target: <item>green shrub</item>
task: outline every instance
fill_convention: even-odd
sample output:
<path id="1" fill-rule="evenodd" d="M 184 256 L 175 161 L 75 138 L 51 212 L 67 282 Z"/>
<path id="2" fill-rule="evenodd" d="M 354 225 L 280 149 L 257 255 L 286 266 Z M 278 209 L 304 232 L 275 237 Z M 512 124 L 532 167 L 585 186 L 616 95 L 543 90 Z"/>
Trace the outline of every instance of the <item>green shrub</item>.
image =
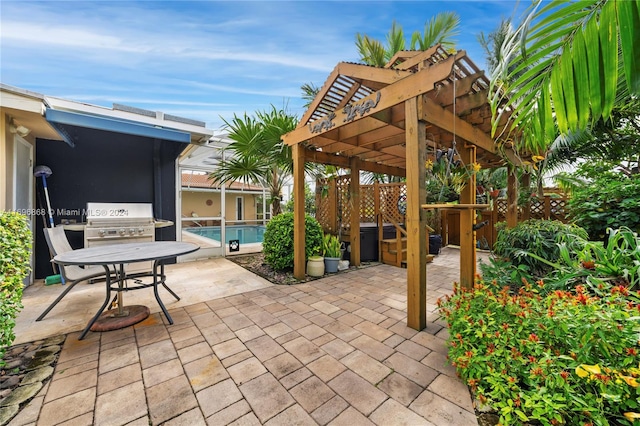
<path id="1" fill-rule="evenodd" d="M 267 263 L 276 270 L 283 270 L 293 268 L 294 262 L 294 251 L 293 242 L 294 228 L 293 213 L 284 213 L 274 217 L 267 225 L 264 235 L 263 242 L 263 252 Z M 315 218 L 309 215 L 305 215 L 305 261 L 310 256 L 315 255 L 320 253 L 322 249 L 323 233 L 321 226 Z"/>
<path id="2" fill-rule="evenodd" d="M 639 298 L 624 286 L 601 286 L 599 296 L 590 295 L 582 285 L 571 291 L 553 291 L 542 297 L 538 292 L 541 282 L 533 286 L 526 283 L 515 296 L 506 288 L 497 293 L 480 282 L 471 290 L 457 289 L 454 295 L 437 301 L 449 327 L 449 359 L 480 402 L 494 409 L 500 417 L 500 425 L 540 424 L 595 425 L 632 425 L 640 412 L 640 379 L 638 330 L 640 313 Z"/>
<path id="3" fill-rule="evenodd" d="M 23 279 L 27 276 L 30 269 L 30 254 L 32 235 L 25 216 L 14 212 L 0 212 L 0 360 L 4 355 L 6 348 L 12 344 L 15 338 L 13 331 L 17 314 L 22 307 L 21 301 L 23 286 Z"/>
<path id="4" fill-rule="evenodd" d="M 587 238 L 587 234 L 585 230 L 577 226 L 556 221 L 531 219 L 520 223 L 513 228 L 508 229 L 500 226 L 494 247 L 494 254 L 509 261 L 518 269 L 521 265 L 526 266 L 526 272 L 535 277 L 541 277 L 545 275 L 552 269 L 547 263 L 526 254 L 530 253 L 548 261 L 554 262 L 560 257 L 559 243 L 564 243 L 570 252 L 575 252 L 582 249 L 582 245 Z"/>
<path id="5" fill-rule="evenodd" d="M 594 179 L 589 185 L 585 185 L 574 190 L 568 204 L 568 210 L 574 221 L 588 232 L 590 239 L 605 241 L 607 228 L 617 228 L 625 226 L 636 232 L 640 232 L 640 173 L 629 177 L 622 174 L 602 174 Z"/>

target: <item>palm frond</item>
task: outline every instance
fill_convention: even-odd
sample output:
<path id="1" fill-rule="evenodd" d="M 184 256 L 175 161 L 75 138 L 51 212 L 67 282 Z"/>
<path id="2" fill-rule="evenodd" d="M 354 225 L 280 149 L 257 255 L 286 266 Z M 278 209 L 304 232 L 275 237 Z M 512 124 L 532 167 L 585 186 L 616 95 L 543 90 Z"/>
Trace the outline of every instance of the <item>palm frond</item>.
<path id="1" fill-rule="evenodd" d="M 455 49 L 455 42 L 454 38 L 459 34 L 460 19 L 457 13 L 444 11 L 439 13 L 426 22 L 423 34 L 418 31 L 413 33 L 411 41 L 411 49 L 425 50 L 437 44 L 441 44 L 443 48 L 450 51 Z"/>
<path id="2" fill-rule="evenodd" d="M 517 53 L 512 57 L 505 55 L 492 76 L 491 87 L 495 94 L 490 98 L 494 118 L 493 134 L 496 134 L 498 120 L 504 111 L 511 111 L 509 132 L 518 129 L 520 149 L 536 153 L 545 151 L 552 144 L 550 118 L 560 134 L 583 129 L 601 118 L 608 120 L 618 101 L 640 93 L 640 61 L 636 52 L 640 39 L 640 1 L 593 0 L 574 2 L 552 1 L 543 5 L 542 0 L 537 0 L 523 22 L 504 46 L 505 53 Z M 528 66 L 530 71 L 522 72 Z M 625 84 L 619 84 L 622 78 Z"/>

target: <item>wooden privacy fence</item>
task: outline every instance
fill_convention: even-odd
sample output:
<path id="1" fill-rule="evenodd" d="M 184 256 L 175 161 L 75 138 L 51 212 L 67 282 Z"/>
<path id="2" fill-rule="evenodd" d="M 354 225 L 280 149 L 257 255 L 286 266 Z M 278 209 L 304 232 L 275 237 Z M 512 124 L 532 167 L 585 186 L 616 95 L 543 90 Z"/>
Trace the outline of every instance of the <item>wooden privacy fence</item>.
<path id="1" fill-rule="evenodd" d="M 316 217 L 325 232 L 344 236 L 349 235 L 350 221 L 350 199 L 349 188 L 351 176 L 346 175 L 328 179 L 321 179 L 316 182 Z M 379 214 L 389 222 L 404 223 L 404 213 L 399 208 L 406 199 L 406 183 L 396 183 L 380 184 L 376 183 L 371 185 L 360 185 L 360 223 L 376 223 Z M 569 221 L 566 207 L 567 197 L 546 195 L 542 198 L 533 198 L 529 204 L 518 208 L 518 222 L 530 219 L 545 219 L 558 220 L 565 223 Z M 506 220 L 507 208 L 507 199 L 494 199 L 492 210 L 479 212 L 476 223 L 485 222 L 488 224 L 476 230 L 476 237 L 480 248 L 491 248 L 495 242 L 497 233 L 495 224 Z M 459 211 L 455 210 L 440 211 L 443 245 L 460 245 Z"/>
<path id="2" fill-rule="evenodd" d="M 546 195 L 542 198 L 533 198 L 528 205 L 523 206 L 518 209 L 518 222 L 530 219 L 540 219 L 557 220 L 565 223 L 569 222 L 567 207 L 567 198 L 555 196 Z M 483 211 L 481 215 L 478 214 L 477 223 L 488 221 L 487 225 L 481 228 L 476 231 L 476 238 L 479 243 L 479 248 L 492 248 L 496 240 L 497 232 L 495 225 L 500 222 L 506 221 L 507 208 L 508 204 L 506 199 L 496 199 L 492 201 L 493 205 L 493 209 L 489 211 Z M 447 211 L 442 214 L 443 245 L 460 245 L 459 211 Z"/>

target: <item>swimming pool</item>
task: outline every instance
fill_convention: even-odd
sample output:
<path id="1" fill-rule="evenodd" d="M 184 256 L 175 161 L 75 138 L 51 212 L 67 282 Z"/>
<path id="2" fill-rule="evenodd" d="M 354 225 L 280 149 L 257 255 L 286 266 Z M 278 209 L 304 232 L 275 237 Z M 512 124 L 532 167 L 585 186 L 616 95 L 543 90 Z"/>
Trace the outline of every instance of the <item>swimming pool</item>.
<path id="1" fill-rule="evenodd" d="M 231 226 L 226 226 L 226 233 L 225 238 L 227 241 L 232 240 L 239 240 L 240 244 L 262 243 L 265 229 L 266 227 L 262 225 L 235 225 Z M 202 226 L 204 227 L 192 228 L 187 228 L 186 230 L 191 233 L 217 241 L 221 241 L 221 226 Z"/>

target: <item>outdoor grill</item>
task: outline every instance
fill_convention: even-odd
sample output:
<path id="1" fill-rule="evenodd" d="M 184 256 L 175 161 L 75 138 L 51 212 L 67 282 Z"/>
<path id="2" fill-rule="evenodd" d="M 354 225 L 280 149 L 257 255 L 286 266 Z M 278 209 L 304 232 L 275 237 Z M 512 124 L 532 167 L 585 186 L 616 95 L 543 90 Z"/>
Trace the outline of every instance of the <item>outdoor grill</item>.
<path id="1" fill-rule="evenodd" d="M 104 245 L 147 242 L 155 241 L 155 230 L 152 203 L 101 203 L 91 202 L 87 204 L 86 217 L 86 223 L 84 235 L 84 246 L 88 248 Z M 152 269 L 152 262 L 141 262 L 126 266 L 127 272 L 146 272 Z"/>

